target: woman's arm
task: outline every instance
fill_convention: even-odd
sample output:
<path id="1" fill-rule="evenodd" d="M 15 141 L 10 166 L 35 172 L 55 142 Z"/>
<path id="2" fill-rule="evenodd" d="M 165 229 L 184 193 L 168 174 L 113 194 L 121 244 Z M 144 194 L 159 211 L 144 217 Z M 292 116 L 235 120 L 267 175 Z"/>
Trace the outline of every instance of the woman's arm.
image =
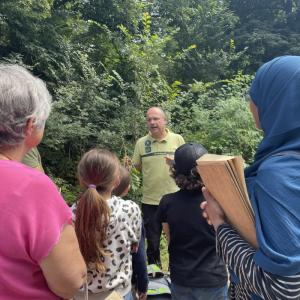
<path id="1" fill-rule="evenodd" d="M 80 252 L 78 241 L 74 229 L 72 225 L 66 225 L 62 231 L 59 242 L 54 246 L 49 255 L 40 261 L 40 266 L 43 272 L 44 276 L 51 291 L 55 294 L 63 298 L 68 299 L 72 298 L 76 292 L 84 283 L 86 279 L 86 266 L 83 258 Z"/>
<path id="2" fill-rule="evenodd" d="M 292 276 L 284 276 L 284 277 L 272 274 L 264 271 L 254 262 L 253 257 L 255 253 L 255 249 L 251 247 L 248 243 L 241 238 L 236 231 L 226 224 L 219 226 L 217 233 L 217 251 L 219 255 L 228 266 L 237 278 L 238 282 L 235 283 L 245 288 L 245 286 L 250 293 L 258 295 L 264 299 L 300 299 L 300 274 Z"/>
<path id="3" fill-rule="evenodd" d="M 264 271 L 255 263 L 253 257 L 256 250 L 250 246 L 247 242 L 240 237 L 236 231 L 229 226 L 226 222 L 224 213 L 222 209 L 208 191 L 204 187 L 203 193 L 207 202 L 201 203 L 201 208 L 204 209 L 203 216 L 207 218 L 209 224 L 213 225 L 217 234 L 217 252 L 218 254 L 228 266 L 230 271 L 233 272 L 232 277 L 233 281 L 236 285 L 238 290 L 249 298 L 254 294 L 264 299 L 300 299 L 300 275 L 288 276 L 278 276 Z"/>

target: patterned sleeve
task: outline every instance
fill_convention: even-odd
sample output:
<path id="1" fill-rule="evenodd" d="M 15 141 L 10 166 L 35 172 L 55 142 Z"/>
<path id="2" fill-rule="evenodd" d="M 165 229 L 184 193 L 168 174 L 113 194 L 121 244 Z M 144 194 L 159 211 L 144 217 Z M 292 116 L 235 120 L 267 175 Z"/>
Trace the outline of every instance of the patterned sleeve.
<path id="1" fill-rule="evenodd" d="M 185 142 L 184 138 L 180 135 L 179 134 L 180 139 L 179 137 L 179 146 L 185 144 Z"/>
<path id="2" fill-rule="evenodd" d="M 254 296 L 258 296 L 264 299 L 276 299 L 280 300 L 287 299 L 300 299 L 300 274 L 291 276 L 278 276 L 264 271 L 254 262 L 253 257 L 255 253 L 255 249 L 254 249 L 238 235 L 238 233 L 227 224 L 222 224 L 217 231 L 217 252 L 218 254 L 228 266 L 231 273 L 231 279 L 235 285 L 235 293 L 236 299 L 249 299 Z"/>
<path id="3" fill-rule="evenodd" d="M 126 202 L 130 203 L 130 209 L 131 213 L 128 215 L 129 219 L 129 224 L 132 231 L 132 232 L 133 233 L 129 234 L 129 238 L 133 243 L 137 243 L 140 241 L 141 235 L 142 221 L 141 212 L 139 206 L 135 203 L 133 201 L 127 200 Z"/>

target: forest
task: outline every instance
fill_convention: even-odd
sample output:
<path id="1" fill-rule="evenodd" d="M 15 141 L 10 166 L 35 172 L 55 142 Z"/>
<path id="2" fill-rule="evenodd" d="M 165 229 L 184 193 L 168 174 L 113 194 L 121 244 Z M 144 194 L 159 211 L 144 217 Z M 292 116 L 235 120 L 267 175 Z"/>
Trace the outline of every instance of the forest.
<path id="1" fill-rule="evenodd" d="M 132 155 L 135 141 L 146 133 L 145 111 L 152 105 L 159 105 L 168 113 L 170 129 L 183 135 L 185 140 L 202 143 L 210 152 L 220 154 L 242 154 L 247 163 L 251 161 L 262 134 L 255 128 L 244 97 L 257 68 L 264 62 L 281 55 L 300 55 L 300 0 L 102 0 L 0 0 L 0 62 L 21 64 L 45 81 L 53 97 L 53 110 L 47 123 L 44 138 L 39 147 L 46 173 L 50 175 L 61 189 L 67 202 L 73 202 L 76 183 L 76 165 L 83 152 L 95 146 L 105 147 L 115 152 L 121 160 Z M 132 175 L 133 182 L 132 197 L 139 198 L 139 175 L 135 170 Z"/>

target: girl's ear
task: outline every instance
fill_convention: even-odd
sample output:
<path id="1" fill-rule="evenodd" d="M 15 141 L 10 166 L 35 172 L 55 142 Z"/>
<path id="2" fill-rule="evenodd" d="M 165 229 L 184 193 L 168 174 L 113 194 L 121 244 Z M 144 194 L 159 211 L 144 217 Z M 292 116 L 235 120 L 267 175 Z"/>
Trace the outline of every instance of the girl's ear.
<path id="1" fill-rule="evenodd" d="M 129 192 L 130 188 L 130 185 L 128 185 L 128 186 L 123 192 L 120 196 L 121 198 L 126 196 Z"/>
<path id="2" fill-rule="evenodd" d="M 118 172 L 118 175 L 117 175 L 113 185 L 113 189 L 117 188 L 119 185 L 121 180 L 120 179 L 120 175 Z"/>

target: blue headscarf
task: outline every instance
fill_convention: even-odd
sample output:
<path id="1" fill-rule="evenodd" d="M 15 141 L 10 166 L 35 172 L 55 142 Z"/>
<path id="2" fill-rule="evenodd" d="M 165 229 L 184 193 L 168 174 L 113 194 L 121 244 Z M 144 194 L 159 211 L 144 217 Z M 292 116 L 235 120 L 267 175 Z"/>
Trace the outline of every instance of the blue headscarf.
<path id="1" fill-rule="evenodd" d="M 254 162 L 245 172 L 246 181 L 249 195 L 254 210 L 256 223 L 256 230 L 259 247 L 254 256 L 254 261 L 266 271 L 283 276 L 293 275 L 300 272 L 300 56 L 282 56 L 274 59 L 263 65 L 257 72 L 250 89 L 250 96 L 257 108 L 260 122 L 264 135 L 256 153 Z"/>

